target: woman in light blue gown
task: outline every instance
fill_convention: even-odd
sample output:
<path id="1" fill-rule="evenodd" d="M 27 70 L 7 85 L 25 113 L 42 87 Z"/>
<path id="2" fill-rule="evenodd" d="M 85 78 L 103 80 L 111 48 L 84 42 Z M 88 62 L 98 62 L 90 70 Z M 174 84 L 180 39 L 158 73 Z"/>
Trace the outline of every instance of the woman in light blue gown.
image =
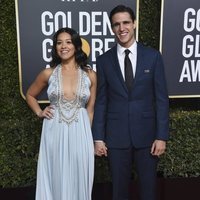
<path id="1" fill-rule="evenodd" d="M 96 93 L 96 74 L 87 64 L 87 55 L 83 52 L 81 39 L 77 32 L 70 28 L 60 28 L 55 34 L 53 40 L 51 67 L 43 70 L 37 77 L 28 90 L 26 96 L 27 103 L 37 116 L 43 119 L 43 124 L 40 147 L 37 171 L 36 196 L 36 200 L 91 200 L 94 171 L 94 150 L 91 130 L 91 126 L 93 115 L 93 110 Z M 47 92 L 50 103 L 43 111 L 37 101 L 37 97 L 40 93 L 48 84 Z"/>

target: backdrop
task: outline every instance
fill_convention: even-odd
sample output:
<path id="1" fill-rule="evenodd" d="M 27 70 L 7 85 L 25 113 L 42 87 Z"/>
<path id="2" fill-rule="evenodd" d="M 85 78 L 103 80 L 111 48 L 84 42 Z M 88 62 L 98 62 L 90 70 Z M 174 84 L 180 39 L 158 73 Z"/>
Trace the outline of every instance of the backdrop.
<path id="1" fill-rule="evenodd" d="M 166 72 L 166 76 L 167 80 L 169 95 L 172 98 L 196 97 L 200 97 L 200 4 L 199 0 L 162 0 L 161 27 L 161 34 L 160 49 L 163 55 Z"/>
<path id="2" fill-rule="evenodd" d="M 37 1 L 15 0 L 16 6 L 16 14 L 17 22 L 19 65 L 20 85 L 20 89 L 22 97 L 25 98 L 25 96 L 27 89 L 40 71 L 46 67 L 49 67 L 49 63 L 51 59 L 51 55 L 52 37 L 59 28 L 68 26 L 76 30 L 82 38 L 84 51 L 89 55 L 89 63 L 95 70 L 95 65 L 96 57 L 109 49 L 114 45 L 115 41 L 113 32 L 112 32 L 109 20 L 109 14 L 112 8 L 119 4 L 123 4 L 132 7 L 136 13 L 136 0 L 116 0 L 112 1 L 106 0 L 43 0 Z M 39 96 L 40 103 L 47 99 L 46 91 Z"/>

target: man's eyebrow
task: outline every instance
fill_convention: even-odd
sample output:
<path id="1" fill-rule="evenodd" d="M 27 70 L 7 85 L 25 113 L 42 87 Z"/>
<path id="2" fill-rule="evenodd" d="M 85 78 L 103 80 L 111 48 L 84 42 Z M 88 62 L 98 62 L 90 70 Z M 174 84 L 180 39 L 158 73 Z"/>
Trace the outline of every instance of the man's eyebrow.
<path id="1" fill-rule="evenodd" d="M 125 23 L 131 23 L 131 20 L 123 20 L 125 21 L 117 22 L 113 23 L 112 26 L 118 25 L 122 23 L 124 24 Z"/>

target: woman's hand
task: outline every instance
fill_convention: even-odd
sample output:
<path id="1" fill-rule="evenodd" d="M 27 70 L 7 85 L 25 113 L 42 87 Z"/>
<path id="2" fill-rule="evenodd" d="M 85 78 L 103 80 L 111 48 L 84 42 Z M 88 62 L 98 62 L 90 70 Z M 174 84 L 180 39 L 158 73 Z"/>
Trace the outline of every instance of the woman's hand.
<path id="1" fill-rule="evenodd" d="M 100 157 L 104 155 L 105 156 L 107 156 L 107 148 L 104 142 L 102 141 L 95 141 L 95 155 L 100 156 Z"/>
<path id="2" fill-rule="evenodd" d="M 44 118 L 51 119 L 54 117 L 53 112 L 54 114 L 53 109 L 54 111 L 54 106 L 50 105 L 51 106 L 47 106 L 44 110 L 41 110 L 38 114 L 37 112 L 37 116 L 40 118 Z"/>

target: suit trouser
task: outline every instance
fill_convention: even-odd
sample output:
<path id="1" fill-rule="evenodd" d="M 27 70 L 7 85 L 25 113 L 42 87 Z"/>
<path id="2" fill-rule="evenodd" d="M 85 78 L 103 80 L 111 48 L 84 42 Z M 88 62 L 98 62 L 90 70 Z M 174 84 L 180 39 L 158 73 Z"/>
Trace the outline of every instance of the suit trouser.
<path id="1" fill-rule="evenodd" d="M 111 170 L 113 189 L 113 200 L 129 200 L 129 192 L 131 176 L 131 173 L 133 165 L 133 160 L 135 167 L 138 177 L 139 183 L 139 188 L 140 200 L 156 200 L 156 183 L 158 156 L 152 156 L 150 152 L 150 148 L 143 148 L 139 149 L 131 148 L 126 149 L 108 149 L 108 156 Z"/>

